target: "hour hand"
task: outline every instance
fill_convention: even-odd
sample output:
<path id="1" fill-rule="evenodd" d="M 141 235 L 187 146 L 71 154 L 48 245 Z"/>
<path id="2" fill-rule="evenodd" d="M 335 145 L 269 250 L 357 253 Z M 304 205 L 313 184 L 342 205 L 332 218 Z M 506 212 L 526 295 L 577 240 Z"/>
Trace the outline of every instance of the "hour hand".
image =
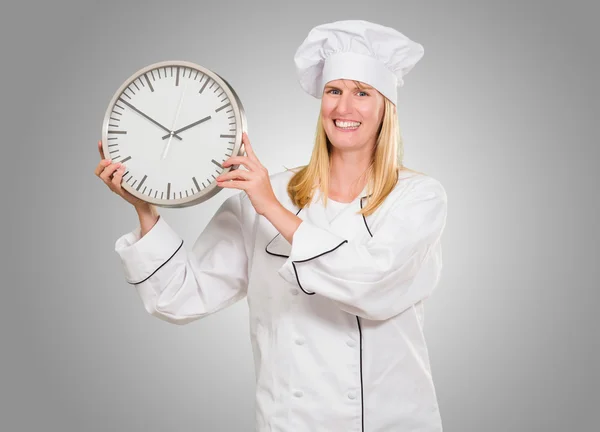
<path id="1" fill-rule="evenodd" d="M 173 131 L 173 135 L 184 131 L 192 127 L 211 119 L 211 116 L 208 116 L 188 125 L 179 129 L 175 131 Z M 163 140 L 167 138 L 172 134 L 170 133 L 162 137 Z"/>
<path id="2" fill-rule="evenodd" d="M 167 137 L 171 135 L 171 131 L 167 128 L 156 121 L 147 115 L 125 100 L 121 98 L 119 98 L 119 102 L 120 101 L 150 121 L 169 133 Z M 175 134 L 178 132 L 173 132 L 173 136 L 178 139 L 182 141 L 182 138 Z"/>

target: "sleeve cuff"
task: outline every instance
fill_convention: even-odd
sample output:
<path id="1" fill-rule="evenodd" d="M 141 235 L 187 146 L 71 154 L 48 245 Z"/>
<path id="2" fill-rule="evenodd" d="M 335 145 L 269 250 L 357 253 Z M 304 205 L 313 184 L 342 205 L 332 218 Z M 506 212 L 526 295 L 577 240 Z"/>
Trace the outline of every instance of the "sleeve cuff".
<path id="1" fill-rule="evenodd" d="M 169 226 L 161 215 L 154 226 L 141 238 L 141 228 L 138 224 L 136 228 L 117 239 L 115 243 L 115 250 L 120 257 L 126 279 L 128 283 L 135 284 L 142 282 L 151 276 L 161 267 L 174 256 L 177 251 L 182 247 L 183 241 L 179 235 Z"/>
<path id="2" fill-rule="evenodd" d="M 299 226 L 293 235 L 291 251 L 289 256 L 277 273 L 289 283 L 298 285 L 306 294 L 314 294 L 305 290 L 300 283 L 294 263 L 309 261 L 320 256 L 333 251 L 347 242 L 347 240 L 327 230 L 318 227 L 308 221 L 304 220 Z"/>

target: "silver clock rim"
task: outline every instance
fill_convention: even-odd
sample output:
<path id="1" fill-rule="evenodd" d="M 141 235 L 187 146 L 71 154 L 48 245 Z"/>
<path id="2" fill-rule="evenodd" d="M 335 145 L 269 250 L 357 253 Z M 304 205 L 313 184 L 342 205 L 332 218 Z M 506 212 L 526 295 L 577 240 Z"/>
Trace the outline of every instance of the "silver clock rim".
<path id="1" fill-rule="evenodd" d="M 216 72 L 194 62 L 182 60 L 168 60 L 158 62 L 145 66 L 128 77 L 120 86 L 111 98 L 105 113 L 102 125 L 102 146 L 105 158 L 109 158 L 108 137 L 108 127 L 112 111 L 116 102 L 126 88 L 143 74 L 155 69 L 170 66 L 182 66 L 197 70 L 208 76 L 219 84 L 225 92 L 231 102 L 236 121 L 241 127 L 236 128 L 235 141 L 232 155 L 243 155 L 245 150 L 242 141 L 242 134 L 247 131 L 247 120 L 243 106 L 239 97 L 231 85 Z M 223 190 L 214 181 L 196 195 L 173 199 L 158 199 L 142 194 L 134 187 L 123 181 L 122 188 L 138 198 L 159 207 L 170 208 L 182 208 L 197 205 L 208 200 Z M 240 166 L 236 165 L 223 168 L 220 174 L 226 173 Z"/>

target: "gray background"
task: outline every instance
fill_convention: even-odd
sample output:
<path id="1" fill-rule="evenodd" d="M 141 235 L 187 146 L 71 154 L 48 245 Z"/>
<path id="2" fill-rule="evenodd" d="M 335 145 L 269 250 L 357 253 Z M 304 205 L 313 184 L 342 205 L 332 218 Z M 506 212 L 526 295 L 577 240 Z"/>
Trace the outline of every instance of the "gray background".
<path id="1" fill-rule="evenodd" d="M 0 17 L 2 121 L 2 292 L 0 320 L 0 418 L 2 431 L 252 431 L 254 380 L 245 301 L 189 326 L 173 326 L 147 315 L 134 288 L 125 282 L 113 241 L 137 225 L 135 211 L 94 176 L 103 116 L 113 92 L 135 71 L 158 60 L 181 59 L 197 62 L 220 73 L 235 87 L 247 110 L 250 140 L 263 164 L 273 173 L 308 161 L 320 102 L 302 92 L 296 81 L 292 55 L 313 26 L 338 19 L 366 19 L 396 28 L 425 46 L 425 56 L 409 75 L 399 94 L 399 116 L 406 147 L 406 165 L 440 179 L 449 195 L 449 216 L 444 242 L 444 272 L 436 294 L 427 302 L 425 328 L 445 432 L 598 431 L 599 340 L 595 313 L 598 302 L 598 143 L 599 94 L 598 3 L 593 1 L 402 1 L 284 2 L 39 1 L 3 2 Z M 205 205 L 183 210 L 159 210 L 190 246 L 221 202 L 234 191 L 226 189 Z"/>

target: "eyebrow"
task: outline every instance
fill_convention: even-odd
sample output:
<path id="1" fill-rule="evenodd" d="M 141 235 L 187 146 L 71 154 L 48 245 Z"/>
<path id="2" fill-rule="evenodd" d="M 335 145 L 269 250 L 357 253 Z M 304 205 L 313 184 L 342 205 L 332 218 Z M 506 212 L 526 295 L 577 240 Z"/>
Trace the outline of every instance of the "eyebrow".
<path id="1" fill-rule="evenodd" d="M 352 89 L 366 90 L 370 90 L 374 89 L 374 87 L 363 85 L 363 88 L 359 87 L 355 87 Z M 325 89 L 332 89 L 343 90 L 340 88 L 329 84 L 325 86 Z"/>

